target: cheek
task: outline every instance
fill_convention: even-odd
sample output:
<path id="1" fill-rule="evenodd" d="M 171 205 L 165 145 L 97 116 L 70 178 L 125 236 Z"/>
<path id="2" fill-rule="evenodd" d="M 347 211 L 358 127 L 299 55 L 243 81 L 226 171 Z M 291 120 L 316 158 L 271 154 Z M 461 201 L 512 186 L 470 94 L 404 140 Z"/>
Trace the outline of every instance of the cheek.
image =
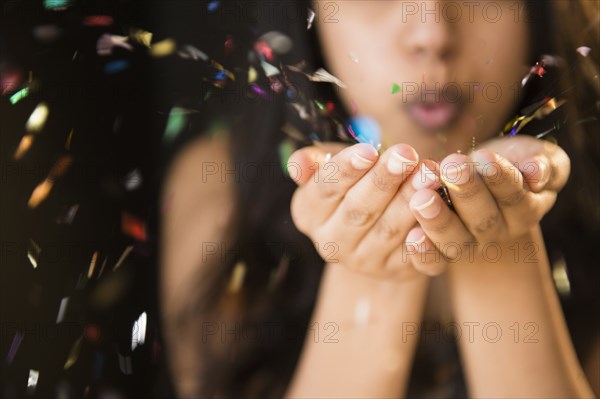
<path id="1" fill-rule="evenodd" d="M 480 84 L 474 98 L 472 106 L 475 111 L 481 114 L 480 123 L 482 136 L 488 138 L 498 132 L 506 121 L 515 112 L 520 100 L 521 88 L 521 81 L 531 67 L 527 63 L 528 44 L 526 28 L 517 24 L 511 23 L 504 26 L 495 26 L 473 36 L 480 38 L 481 49 L 468 58 L 469 64 L 478 66 L 474 69 L 475 80 Z"/>

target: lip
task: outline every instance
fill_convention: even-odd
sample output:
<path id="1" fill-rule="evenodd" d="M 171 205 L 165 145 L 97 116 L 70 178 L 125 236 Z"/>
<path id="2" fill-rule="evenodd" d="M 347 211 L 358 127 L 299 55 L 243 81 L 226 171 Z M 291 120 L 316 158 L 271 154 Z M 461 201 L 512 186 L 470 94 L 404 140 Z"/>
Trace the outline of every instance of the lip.
<path id="1" fill-rule="evenodd" d="M 459 108 L 458 104 L 445 101 L 441 101 L 437 102 L 423 102 L 413 103 L 408 105 L 408 113 L 419 125 L 428 130 L 437 130 L 447 127 L 454 122 L 459 112 Z"/>

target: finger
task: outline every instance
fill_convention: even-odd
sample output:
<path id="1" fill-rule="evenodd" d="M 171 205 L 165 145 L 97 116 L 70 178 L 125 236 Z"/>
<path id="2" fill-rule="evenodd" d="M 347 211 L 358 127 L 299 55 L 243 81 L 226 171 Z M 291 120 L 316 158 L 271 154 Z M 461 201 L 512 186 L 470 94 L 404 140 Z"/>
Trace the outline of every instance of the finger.
<path id="1" fill-rule="evenodd" d="M 487 148 L 499 154 L 508 160 L 524 173 L 526 182 L 532 191 L 537 192 L 544 190 L 553 190 L 558 191 L 562 189 L 567 182 L 570 172 L 570 159 L 564 150 L 559 146 L 548 141 L 536 139 L 528 136 L 517 136 L 491 140 L 479 147 L 481 148 Z M 538 162 L 542 164 L 537 165 Z"/>
<path id="2" fill-rule="evenodd" d="M 486 240 L 493 239 L 504 229 L 504 221 L 494 198 L 475 169 L 476 162 L 461 154 L 452 154 L 444 159 L 440 165 L 441 177 L 448 189 L 453 206 L 463 223 L 472 234 L 479 239 Z"/>
<path id="3" fill-rule="evenodd" d="M 291 210 L 294 221 L 299 230 L 305 233 L 312 231 L 314 227 L 323 223 L 337 207 L 349 188 L 353 186 L 375 163 L 379 156 L 375 148 L 368 144 L 361 143 L 345 148 L 335 155 L 327 162 L 322 164 L 316 163 L 310 166 L 316 171 L 311 178 L 298 188 L 292 197 Z M 308 153 L 299 153 L 292 161 L 298 160 L 302 164 L 302 157 Z"/>
<path id="4" fill-rule="evenodd" d="M 412 147 L 404 144 L 397 144 L 386 150 L 374 167 L 369 170 L 358 182 L 347 191 L 346 195 L 323 228 L 333 234 L 343 229 L 345 235 L 353 238 L 357 245 L 382 214 L 397 192 L 401 184 L 414 170 L 418 162 L 418 155 Z"/>
<path id="5" fill-rule="evenodd" d="M 525 187 L 524 177 L 519 170 L 506 159 L 484 148 L 473 153 L 476 169 L 490 192 L 494 198 L 509 232 L 513 234 L 521 233 L 540 221 L 543 216 L 553 206 L 556 196 L 556 192 L 549 190 L 539 193 L 533 193 Z"/>
<path id="6" fill-rule="evenodd" d="M 424 189 L 416 192 L 410 200 L 410 207 L 420 226 L 427 236 L 445 258 L 451 262 L 457 261 L 463 254 L 476 240 L 463 223 L 457 214 L 450 210 L 436 191 L 429 189 Z"/>
<path id="7" fill-rule="evenodd" d="M 544 153 L 527 159 L 519 169 L 524 173 L 525 179 L 531 190 L 535 192 L 539 192 L 546 190 L 560 191 L 564 186 L 569 178 L 571 165 L 570 164 L 570 159 L 564 150 L 555 144 L 548 142 L 544 142 Z"/>
<path id="8" fill-rule="evenodd" d="M 366 253 L 378 264 L 387 264 L 392 254 L 398 247 L 402 246 L 409 231 L 415 225 L 416 220 L 409 207 L 409 201 L 417 189 L 426 188 L 437 189 L 440 185 L 440 179 L 434 171 L 438 169 L 435 161 L 423 160 L 414 175 L 408 177 L 409 181 L 404 182 L 373 226 L 360 241 L 356 250 L 357 254 Z M 379 248 L 374 253 L 371 248 Z"/>
<path id="9" fill-rule="evenodd" d="M 295 151 L 290 157 L 287 162 L 287 167 L 288 175 L 299 185 L 303 185 L 311 180 L 318 166 L 330 161 L 332 157 L 349 146 L 342 143 L 322 143 L 318 145 L 308 146 Z"/>
<path id="10" fill-rule="evenodd" d="M 406 250 L 411 263 L 418 272 L 431 276 L 436 276 L 442 274 L 447 269 L 448 263 L 447 259 L 443 256 L 430 239 L 426 235 L 424 231 L 419 226 L 410 231 L 406 239 Z"/>

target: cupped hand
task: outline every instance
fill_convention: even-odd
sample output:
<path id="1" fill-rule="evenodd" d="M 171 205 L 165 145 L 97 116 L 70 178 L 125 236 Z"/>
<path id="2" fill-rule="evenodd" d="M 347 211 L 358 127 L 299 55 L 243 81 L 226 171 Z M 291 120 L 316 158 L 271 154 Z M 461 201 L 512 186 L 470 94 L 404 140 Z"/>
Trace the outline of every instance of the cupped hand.
<path id="1" fill-rule="evenodd" d="M 418 155 L 412 147 L 402 144 L 393 145 L 381 155 L 369 144 L 360 144 L 344 147 L 338 144 L 307 147 L 297 151 L 289 158 L 288 167 L 289 174 L 299 185 L 293 197 L 291 208 L 293 219 L 298 229 L 312 239 L 320 254 L 327 263 L 339 263 L 354 270 L 374 276 L 392 276 L 402 278 L 416 275 L 407 258 L 405 243 L 407 234 L 417 223 L 407 203 L 416 190 L 409 180 L 418 165 Z"/>
<path id="2" fill-rule="evenodd" d="M 439 195 L 433 190 L 426 188 L 417 191 L 410 200 L 410 207 L 419 223 L 408 235 L 407 240 L 416 250 L 411 256 L 411 260 L 417 269 L 441 268 L 445 264 L 462 260 L 473 261 L 473 256 L 492 246 L 507 246 L 533 229 L 553 206 L 558 192 L 564 187 L 570 172 L 570 160 L 561 148 L 551 143 L 524 136 L 492 140 L 470 155 L 452 154 L 445 158 L 439 166 L 440 177 L 448 189 L 455 211 L 450 210 Z"/>

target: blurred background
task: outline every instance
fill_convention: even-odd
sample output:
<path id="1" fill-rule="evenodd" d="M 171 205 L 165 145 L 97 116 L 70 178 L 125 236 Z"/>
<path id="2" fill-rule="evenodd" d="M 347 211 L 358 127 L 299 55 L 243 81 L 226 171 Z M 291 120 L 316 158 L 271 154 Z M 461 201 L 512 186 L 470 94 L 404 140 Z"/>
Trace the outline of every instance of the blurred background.
<path id="1" fill-rule="evenodd" d="M 152 3 L 140 0 L 9 0 L 0 2 L 0 153 L 1 159 L 0 188 L 0 398 L 30 397 L 57 398 L 88 397 L 163 397 L 172 393 L 164 371 L 156 298 L 158 194 L 162 160 L 168 158 L 169 149 L 201 130 L 204 120 L 199 113 L 187 115 L 181 106 L 198 108 L 226 78 L 205 61 L 206 53 L 225 58 L 236 39 L 219 28 L 223 23 L 222 1 L 187 1 Z"/>

